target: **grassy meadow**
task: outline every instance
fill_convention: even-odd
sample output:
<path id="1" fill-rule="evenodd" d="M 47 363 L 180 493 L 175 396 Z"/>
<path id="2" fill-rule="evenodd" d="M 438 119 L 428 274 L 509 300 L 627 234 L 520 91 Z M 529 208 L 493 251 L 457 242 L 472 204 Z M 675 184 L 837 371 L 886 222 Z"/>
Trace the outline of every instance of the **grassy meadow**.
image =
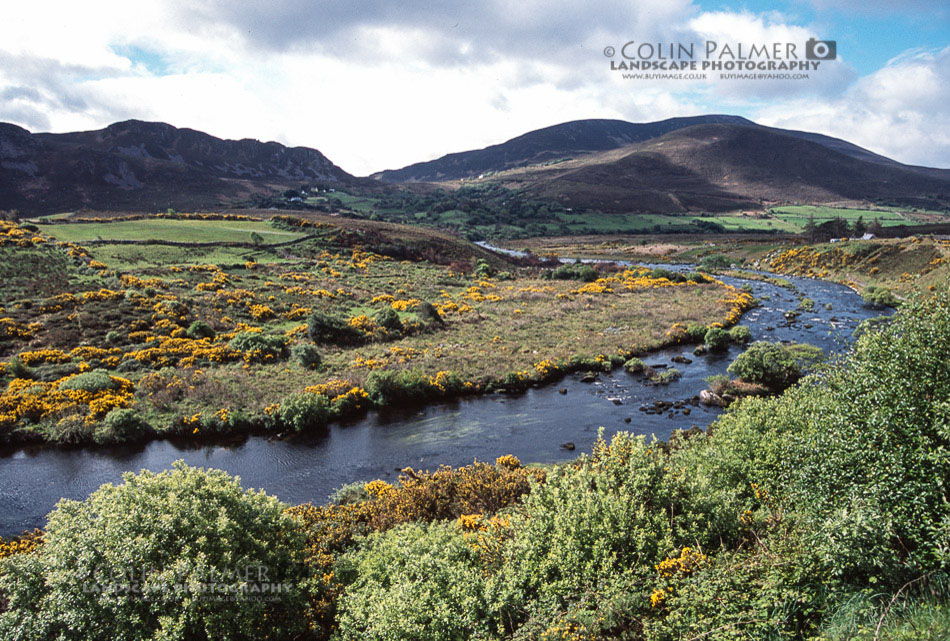
<path id="1" fill-rule="evenodd" d="M 553 279 L 550 267 L 513 265 L 463 241 L 393 226 L 286 217 L 271 221 L 210 218 L 109 220 L 41 226 L 38 233 L 9 223 L 3 228 L 0 355 L 6 392 L 0 397 L 0 430 L 5 441 L 110 442 L 166 435 L 213 437 L 252 430 L 299 431 L 375 407 L 499 389 L 520 389 L 580 369 L 609 369 L 638 354 L 685 339 L 682 328 L 688 325 L 734 324 L 752 298 L 703 275 L 687 280 L 639 268 L 590 270 L 585 279 Z M 178 241 L 206 242 L 210 238 L 242 239 L 252 231 L 271 239 L 305 239 L 290 246 L 190 247 L 143 244 L 109 244 L 106 239 L 127 241 L 174 237 Z M 75 241 L 92 237 L 106 241 L 85 247 Z"/>

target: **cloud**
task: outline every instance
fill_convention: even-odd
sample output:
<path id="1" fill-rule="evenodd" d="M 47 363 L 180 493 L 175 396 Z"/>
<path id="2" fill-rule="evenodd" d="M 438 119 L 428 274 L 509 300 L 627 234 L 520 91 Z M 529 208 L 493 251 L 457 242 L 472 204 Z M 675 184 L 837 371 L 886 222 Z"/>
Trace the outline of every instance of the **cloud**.
<path id="1" fill-rule="evenodd" d="M 950 120 L 950 47 L 935 51 L 910 51 L 892 60 L 880 70 L 859 80 L 837 99 L 826 101 L 799 101 L 762 108 L 756 116 L 763 124 L 814 131 L 842 138 L 878 153 L 912 164 L 942 167 L 950 167 L 950 130 L 945 126 Z"/>
<path id="2" fill-rule="evenodd" d="M 416 36 L 409 42 L 429 65 L 455 64 L 460 61 L 484 63 L 496 62 L 512 55 L 558 58 L 575 54 L 580 48 L 600 43 L 603 37 L 637 33 L 646 36 L 669 32 L 671 26 L 680 24 L 697 10 L 689 0 L 592 0 L 583 4 L 567 0 L 523 0 L 514 4 L 503 0 L 488 0 L 481 2 L 458 2 L 454 0 L 407 0 L 397 3 L 386 0 L 369 0 L 349 2 L 320 2 L 317 10 L 311 0 L 278 0 L 235 3 L 228 0 L 200 0 L 180 8 L 180 18 L 201 23 L 230 26 L 252 46 L 265 50 L 284 51 L 294 50 L 315 51 L 344 59 L 355 59 L 384 54 L 386 50 L 385 38 L 379 38 L 380 30 Z"/>
<path id="3" fill-rule="evenodd" d="M 891 0 L 809 0 L 809 3 L 817 9 L 825 11 L 835 11 L 854 14 L 855 13 L 874 16 L 901 14 L 915 14 L 922 19 L 929 20 L 940 20 L 946 17 L 948 8 L 945 0 L 904 0 L 898 3 Z"/>
<path id="4" fill-rule="evenodd" d="M 689 0 L 596 0 L 583 4 L 561 0 L 529 0 L 514 4 L 498 0 L 464 3 L 434 0 L 328 2 L 308 0 L 251 0 L 239 3 L 222 0 L 169 0 L 147 3 L 106 0 L 89 5 L 48 0 L 7 6 L 0 28 L 0 118 L 37 130 L 63 131 L 98 128 L 126 118 L 159 120 L 229 138 L 249 137 L 315 147 L 345 169 L 361 175 L 503 141 L 533 129 L 580 118 L 619 118 L 642 121 L 713 112 L 738 114 L 832 133 L 905 160 L 947 163 L 946 152 L 917 149 L 928 136 L 944 149 L 941 134 L 925 134 L 946 122 L 946 95 L 929 87 L 949 85 L 937 62 L 918 52 L 895 61 L 873 75 L 859 79 L 847 59 L 824 68 L 808 81 L 765 82 L 629 81 L 610 71 L 603 49 L 630 41 L 671 42 L 711 37 L 736 40 L 808 39 L 813 27 L 785 15 L 726 11 L 706 12 Z"/>

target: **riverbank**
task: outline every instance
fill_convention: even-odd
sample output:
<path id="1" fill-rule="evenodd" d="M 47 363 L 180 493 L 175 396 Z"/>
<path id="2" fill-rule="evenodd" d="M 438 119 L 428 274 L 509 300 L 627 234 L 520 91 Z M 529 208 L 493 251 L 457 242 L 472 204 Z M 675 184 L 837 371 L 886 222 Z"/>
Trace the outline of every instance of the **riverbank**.
<path id="1" fill-rule="evenodd" d="M 106 447 L 54 448 L 42 445 L 6 449 L 0 457 L 0 497 L 0 535 L 11 535 L 43 525 L 46 512 L 62 497 L 81 500 L 103 483 L 119 481 L 123 472 L 147 469 L 159 472 L 179 458 L 194 466 L 211 466 L 239 476 L 246 487 L 262 488 L 290 503 L 323 502 L 336 489 L 349 482 L 397 478 L 396 468 L 434 469 L 443 464 L 455 467 L 512 454 L 527 462 L 566 462 L 592 447 L 602 426 L 608 438 L 622 429 L 667 440 L 675 429 L 704 428 L 722 413 L 720 408 L 691 405 L 688 401 L 708 386 L 707 377 L 726 374 L 726 368 L 744 348 L 735 344 L 724 352 L 694 356 L 692 345 L 682 343 L 642 357 L 646 365 L 677 369 L 682 377 L 665 385 L 654 385 L 617 367 L 608 372 L 599 371 L 595 382 L 581 382 L 586 370 L 566 375 L 558 381 L 516 392 L 471 395 L 380 411 L 371 408 L 365 416 L 330 423 L 321 429 L 274 440 L 273 435 L 223 434 L 199 438 L 193 434 Z M 789 322 L 784 314 L 799 307 L 799 294 L 765 281 L 746 281 L 723 276 L 723 281 L 739 290 L 748 285 L 762 304 L 745 312 L 740 323 L 750 328 L 753 340 L 814 344 L 830 354 L 847 350 L 853 330 L 863 320 L 878 314 L 845 287 L 816 280 L 791 278 L 800 294 L 815 300 L 814 311 Z M 44 484 L 22 483 L 23 478 L 44 478 Z M 575 445 L 574 452 L 561 446 L 569 442 Z"/>
<path id="2" fill-rule="evenodd" d="M 322 429 L 330 422 L 362 416 L 368 411 L 547 383 L 573 371 L 613 368 L 631 357 L 687 340 L 680 329 L 692 325 L 732 325 L 751 304 L 751 296 L 708 276 L 602 265 L 564 274 L 528 260 L 513 261 L 470 245 L 468 261 L 456 260 L 466 248 L 401 261 L 393 257 L 411 255 L 396 235 L 383 242 L 374 228 L 339 228 L 328 222 L 277 217 L 271 225 L 310 234 L 291 245 L 263 246 L 243 263 L 234 262 L 168 263 L 160 248 L 139 246 L 136 267 L 112 268 L 97 256 L 102 245 L 86 248 L 10 224 L 0 230 L 7 274 L 0 325 L 1 376 L 7 390 L 0 397 L 0 438 L 9 443 L 116 444 L 165 437 L 211 440 L 249 433 L 287 434 Z M 116 225 L 115 234 L 152 233 L 142 220 L 114 220 L 46 226 L 49 233 L 106 234 Z M 205 239 L 220 226 L 248 222 L 210 217 L 185 219 L 191 234 Z M 33 264 L 46 263 L 52 276 L 39 284 Z"/>

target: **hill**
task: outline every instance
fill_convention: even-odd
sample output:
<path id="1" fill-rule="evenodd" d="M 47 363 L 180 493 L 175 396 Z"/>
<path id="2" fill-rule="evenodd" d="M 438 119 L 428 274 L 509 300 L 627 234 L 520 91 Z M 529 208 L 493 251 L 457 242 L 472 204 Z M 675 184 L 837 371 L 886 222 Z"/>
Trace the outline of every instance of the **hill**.
<path id="1" fill-rule="evenodd" d="M 548 166 L 519 168 L 489 178 L 511 188 L 517 188 L 536 198 L 555 199 L 567 206 L 613 212 L 673 213 L 687 211 L 721 211 L 759 207 L 764 202 L 832 202 L 846 200 L 878 200 L 922 207 L 945 207 L 950 200 L 950 171 L 909 166 L 881 157 L 869 157 L 853 150 L 842 140 L 836 149 L 810 135 L 751 125 L 719 123 L 686 127 L 650 140 Z"/>
<path id="2" fill-rule="evenodd" d="M 495 172 L 528 165 L 553 161 L 599 151 L 604 151 L 651 139 L 682 128 L 700 124 L 723 123 L 754 124 L 742 117 L 723 115 L 707 115 L 695 117 L 674 118 L 648 123 L 632 123 L 620 120 L 604 119 L 577 120 L 532 131 L 502 143 L 477 150 L 449 154 L 433 161 L 417 163 L 397 170 L 388 170 L 372 174 L 372 178 L 389 182 L 435 182 L 477 177 L 487 172 Z"/>
<path id="3" fill-rule="evenodd" d="M 116 210 L 154 211 L 158 209 L 212 207 L 284 186 L 298 186 L 302 183 L 352 184 L 356 179 L 335 165 L 317 150 L 254 140 L 225 140 L 191 129 L 179 128 L 163 123 L 131 120 L 110 125 L 103 130 L 60 134 L 35 134 L 15 125 L 0 122 L 0 208 L 16 208 L 33 214 L 84 208 Z"/>

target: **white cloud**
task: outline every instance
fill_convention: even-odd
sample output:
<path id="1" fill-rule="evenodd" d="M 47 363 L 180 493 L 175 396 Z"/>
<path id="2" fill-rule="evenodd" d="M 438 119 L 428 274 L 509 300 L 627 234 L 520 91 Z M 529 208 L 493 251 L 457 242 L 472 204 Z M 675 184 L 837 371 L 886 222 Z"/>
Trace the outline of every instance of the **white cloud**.
<path id="1" fill-rule="evenodd" d="M 935 62 L 912 56 L 856 82 L 852 68 L 841 62 L 808 84 L 663 81 L 624 81 L 610 71 L 602 48 L 635 39 L 659 42 L 710 37 L 747 40 L 808 39 L 810 26 L 795 24 L 787 16 L 726 12 L 703 13 L 688 0 L 599 0 L 583 4 L 534 0 L 516 6 L 499 0 L 468 4 L 414 0 L 396 5 L 380 0 L 368 4 L 338 3 L 318 12 L 308 0 L 237 3 L 209 0 L 132 3 L 122 0 L 104 0 L 95 4 L 38 0 L 6 7 L 0 31 L 0 118 L 38 130 L 62 131 L 97 128 L 127 118 L 159 120 L 229 138 L 250 137 L 318 148 L 344 169 L 360 175 L 502 141 L 532 129 L 578 118 L 613 117 L 639 121 L 726 111 L 839 135 L 905 160 L 922 161 L 918 143 L 946 117 L 946 78 Z M 937 134 L 931 162 L 950 163 L 947 142 Z M 874 101 L 860 110 L 854 106 L 861 100 Z"/>
<path id="2" fill-rule="evenodd" d="M 774 126 L 810 130 L 845 139 L 870 150 L 910 164 L 945 167 L 950 166 L 950 130 L 946 125 L 950 120 L 950 47 L 937 51 L 912 51 L 889 62 L 887 66 L 868 76 L 860 79 L 837 99 L 824 101 L 798 101 L 765 107 L 755 115 L 760 122 Z"/>

